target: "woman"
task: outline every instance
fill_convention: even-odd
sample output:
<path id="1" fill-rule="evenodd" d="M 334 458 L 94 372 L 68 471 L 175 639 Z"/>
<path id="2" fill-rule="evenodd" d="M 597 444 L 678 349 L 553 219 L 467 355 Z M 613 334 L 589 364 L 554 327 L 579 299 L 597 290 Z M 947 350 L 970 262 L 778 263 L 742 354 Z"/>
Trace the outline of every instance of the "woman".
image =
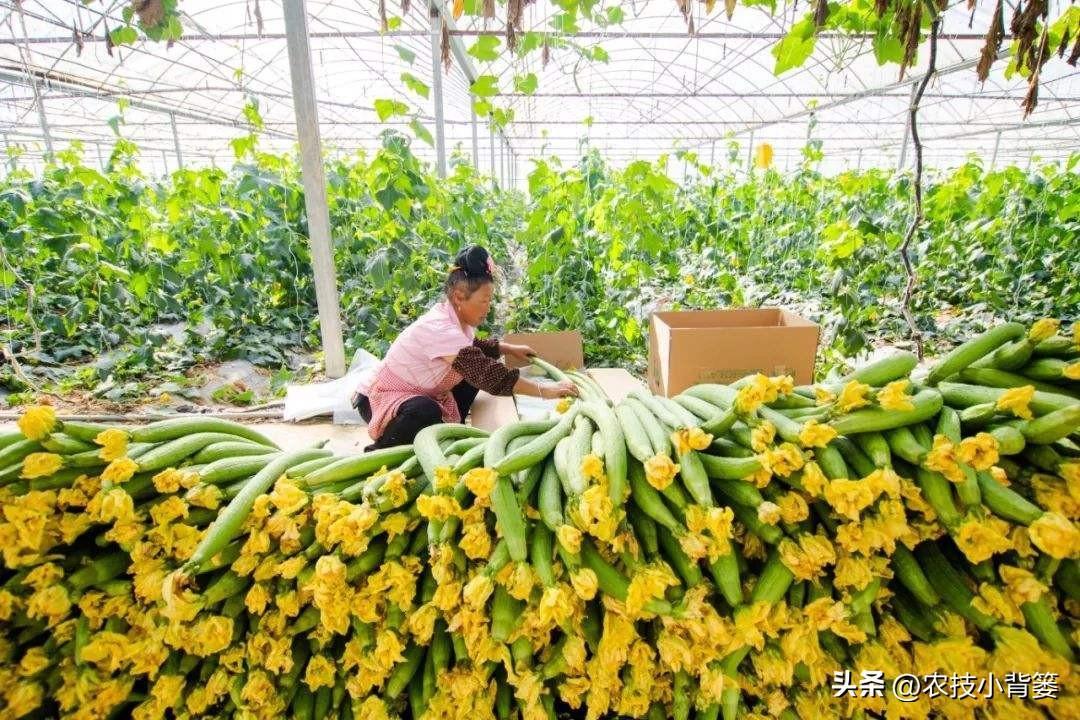
<path id="1" fill-rule="evenodd" d="M 487 251 L 479 246 L 472 246 L 459 253 L 444 285 L 445 297 L 403 331 L 393 343 L 381 363 L 362 379 L 353 398 L 353 403 L 368 424 L 368 432 L 374 442 L 367 450 L 411 443 L 422 428 L 441 422 L 462 422 L 481 388 L 494 395 L 510 395 L 516 392 L 551 398 L 577 394 L 575 385 L 568 381 L 541 384 L 520 376 L 520 370 L 510 368 L 498 360 L 501 354 L 523 363 L 535 354 L 529 346 L 501 343 L 496 339 L 481 340 L 475 337 L 475 330 L 487 316 L 492 300 L 495 266 Z"/>

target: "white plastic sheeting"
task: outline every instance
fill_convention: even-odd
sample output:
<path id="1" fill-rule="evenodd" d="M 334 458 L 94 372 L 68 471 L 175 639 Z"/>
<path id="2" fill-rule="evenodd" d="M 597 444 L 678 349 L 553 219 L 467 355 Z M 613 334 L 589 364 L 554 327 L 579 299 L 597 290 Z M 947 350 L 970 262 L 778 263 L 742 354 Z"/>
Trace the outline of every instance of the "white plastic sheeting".
<path id="1" fill-rule="evenodd" d="M 471 59 L 478 73 L 496 75 L 502 93 L 492 101 L 515 115 L 491 154 L 487 126 L 479 128 L 479 165 L 522 183 L 531 157 L 557 155 L 572 162 L 586 142 L 619 164 L 684 148 L 717 165 L 746 162 L 751 144 L 771 143 L 780 169 L 800 163 L 807 138 L 823 141 L 823 170 L 911 164 L 913 153 L 901 151 L 912 83 L 922 73 L 918 67 L 901 80 L 896 65 L 877 65 L 869 38 L 822 37 L 808 63 L 777 78 L 770 49 L 808 9 L 807 4 L 780 6 L 775 17 L 758 8 L 738 7 L 730 23 L 721 11 L 705 16 L 703 3 L 694 3 L 696 37 L 688 37 L 685 21 L 672 0 L 606 1 L 624 9 L 624 22 L 601 29 L 582 23 L 578 35 L 565 38 L 583 47 L 602 46 L 610 61 L 590 63 L 570 49 L 554 49 L 545 68 L 538 51 L 520 58 L 504 51 L 493 63 Z M 173 45 L 145 42 L 107 52 L 103 28 L 118 26 L 123 0 L 23 0 L 0 0 L 0 133 L 5 144 L 24 146 L 23 165 L 32 164 L 44 149 L 42 121 L 34 95 L 41 95 L 48 132 L 59 150 L 75 138 L 83 141 L 90 161 L 106 160 L 116 136 L 108 120 L 119 115 L 118 98 L 128 99 L 118 131 L 141 147 L 143 164 L 152 172 L 175 169 L 180 163 L 229 165 L 234 158 L 230 141 L 249 132 L 241 111 L 248 99 L 256 99 L 265 124 L 262 147 L 283 152 L 296 144 L 282 5 L 272 0 L 181 0 L 185 37 Z M 1005 79 L 1006 60 L 998 61 L 985 85 L 974 74 L 991 5 L 983 0 L 973 14 L 960 2 L 945 17 L 937 62 L 941 75 L 927 90 L 920 119 L 928 166 L 952 166 L 974 154 L 990 164 L 1061 160 L 1080 147 L 1080 72 L 1054 57 L 1044 69 L 1038 110 L 1025 121 L 1020 106 L 1027 89 L 1024 78 Z M 329 151 L 346 152 L 378 146 L 378 134 L 390 126 L 411 135 L 408 123 L 415 116 L 434 134 L 432 101 L 406 90 L 400 74 L 408 72 L 430 85 L 432 63 L 428 6 L 416 0 L 396 31 L 380 33 L 376 0 L 307 2 L 322 139 Z M 447 148 L 473 158 L 470 82 L 457 62 L 443 78 Z M 482 32 L 503 33 L 501 23 L 463 15 L 453 37 L 468 49 Z M 524 11 L 527 29 L 551 31 L 552 0 L 538 0 Z M 374 102 L 382 97 L 407 102 L 411 115 L 383 122 L 375 115 Z M 540 80 L 535 95 L 514 94 L 514 76 L 534 72 Z M 413 144 L 421 156 L 433 160 L 434 149 L 417 139 Z M 1051 17 L 1057 17 L 1065 0 L 1051 0 Z M 389 12 L 401 14 L 397 0 L 387 0 Z M 83 32 L 91 34 L 78 44 L 72 39 Z"/>

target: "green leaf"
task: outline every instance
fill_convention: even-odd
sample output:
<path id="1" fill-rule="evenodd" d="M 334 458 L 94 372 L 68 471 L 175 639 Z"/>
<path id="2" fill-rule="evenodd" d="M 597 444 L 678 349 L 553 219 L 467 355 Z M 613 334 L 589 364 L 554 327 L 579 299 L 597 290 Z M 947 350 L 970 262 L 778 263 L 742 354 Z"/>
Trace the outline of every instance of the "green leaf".
<path id="1" fill-rule="evenodd" d="M 117 46 L 134 44 L 138 39 L 138 32 L 133 26 L 124 26 L 110 31 L 109 36 L 112 43 Z"/>
<path id="2" fill-rule="evenodd" d="M 898 63 L 902 62 L 904 54 L 904 49 L 900 40 L 893 36 L 880 33 L 873 38 L 873 47 L 876 59 L 879 65 L 884 65 L 887 63 Z"/>
<path id="3" fill-rule="evenodd" d="M 514 113 L 513 109 L 494 108 L 491 115 L 492 122 L 496 128 L 502 128 L 514 120 Z"/>
<path id="4" fill-rule="evenodd" d="M 610 57 L 607 51 L 601 46 L 597 45 L 592 50 L 591 56 L 594 61 L 606 63 L 609 62 Z"/>
<path id="5" fill-rule="evenodd" d="M 376 99 L 374 102 L 374 108 L 380 121 L 384 122 L 393 117 L 407 114 L 409 108 L 402 102 L 391 99 Z"/>
<path id="6" fill-rule="evenodd" d="M 402 60 L 409 64 L 413 64 L 416 58 L 416 54 L 408 48 L 397 43 L 394 47 Z"/>
<path id="7" fill-rule="evenodd" d="M 403 72 L 400 77 L 406 86 L 413 92 L 425 99 L 429 98 L 429 86 L 414 75 L 408 72 Z"/>
<path id="8" fill-rule="evenodd" d="M 431 134 L 424 125 L 414 118 L 411 121 L 409 125 L 415 135 L 421 140 L 431 146 L 434 146 L 434 140 Z"/>
<path id="9" fill-rule="evenodd" d="M 388 31 L 395 31 L 401 28 L 403 22 L 401 17 L 397 16 L 392 16 L 387 19 L 387 27 Z"/>
<path id="10" fill-rule="evenodd" d="M 607 20 L 608 24 L 621 24 L 624 19 L 624 11 L 619 7 L 612 7 L 607 9 Z"/>
<path id="11" fill-rule="evenodd" d="M 576 22 L 576 13 L 565 12 L 557 14 L 550 22 L 555 31 L 560 33 L 571 34 L 578 32 L 580 29 Z"/>
<path id="12" fill-rule="evenodd" d="M 515 86 L 515 90 L 520 93 L 527 95 L 532 95 L 536 90 L 538 86 L 538 81 L 537 77 L 533 72 L 523 76 L 516 76 L 514 80 Z"/>
<path id="13" fill-rule="evenodd" d="M 771 51 L 776 60 L 774 74 L 778 76 L 790 69 L 801 66 L 812 54 L 816 40 L 815 29 L 812 17 L 808 15 L 805 19 L 795 24 L 789 32 Z"/>
<path id="14" fill-rule="evenodd" d="M 480 75 L 477 79 L 470 87 L 470 91 L 475 95 L 479 97 L 491 97 L 498 94 L 499 90 L 496 77 L 492 75 Z"/>
<path id="15" fill-rule="evenodd" d="M 473 102 L 473 110 L 478 117 L 485 118 L 491 113 L 492 107 L 491 103 L 485 100 L 477 100 Z"/>
<path id="16" fill-rule="evenodd" d="M 498 49 L 501 43 L 499 37 L 494 35 L 480 35 L 474 44 L 467 50 L 468 54 L 483 62 L 490 62 L 495 60 L 499 57 Z"/>

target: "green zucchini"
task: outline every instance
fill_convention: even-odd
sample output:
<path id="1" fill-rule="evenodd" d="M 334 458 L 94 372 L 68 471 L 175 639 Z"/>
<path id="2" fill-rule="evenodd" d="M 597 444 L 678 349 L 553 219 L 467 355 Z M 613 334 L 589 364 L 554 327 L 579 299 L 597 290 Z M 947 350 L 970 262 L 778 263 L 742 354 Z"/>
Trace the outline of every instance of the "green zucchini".
<path id="1" fill-rule="evenodd" d="M 964 369 L 1008 342 L 1023 336 L 1026 330 L 1021 323 L 1010 322 L 992 328 L 971 339 L 952 350 L 930 369 L 927 380 L 932 386 Z"/>

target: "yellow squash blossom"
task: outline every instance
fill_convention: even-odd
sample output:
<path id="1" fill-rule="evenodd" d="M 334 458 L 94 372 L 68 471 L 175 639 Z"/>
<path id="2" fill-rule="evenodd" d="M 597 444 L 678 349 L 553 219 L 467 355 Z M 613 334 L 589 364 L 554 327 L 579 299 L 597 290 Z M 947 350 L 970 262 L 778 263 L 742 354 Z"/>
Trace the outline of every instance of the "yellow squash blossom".
<path id="1" fill-rule="evenodd" d="M 668 487 L 680 470 L 680 466 L 672 461 L 666 454 L 657 454 L 647 459 L 644 464 L 647 482 L 656 489 L 662 491 Z"/>
<path id="2" fill-rule="evenodd" d="M 867 396 L 872 388 L 868 385 L 856 380 L 851 380 L 842 389 L 836 401 L 836 408 L 838 412 L 843 413 L 849 412 L 855 409 L 869 405 L 870 401 Z"/>
<path id="3" fill-rule="evenodd" d="M 1060 327 L 1060 319 L 1045 318 L 1037 321 L 1033 324 L 1028 333 L 1028 338 L 1033 342 L 1037 343 L 1047 339 L 1057 333 Z"/>
<path id="4" fill-rule="evenodd" d="M 111 428 L 98 433 L 93 441 L 102 448 L 99 452 L 99 457 L 106 462 L 110 462 L 124 456 L 127 451 L 127 446 L 129 437 L 127 432 L 118 428 Z"/>
<path id="5" fill-rule="evenodd" d="M 675 578 L 670 569 L 662 565 L 641 567 L 632 577 L 627 591 L 626 608 L 631 615 L 638 615 L 644 607 L 650 600 L 663 598 L 666 588 L 679 585 L 679 581 Z"/>
<path id="6" fill-rule="evenodd" d="M 914 409 L 914 404 L 907 392 L 910 385 L 910 381 L 905 379 L 887 383 L 877 394 L 877 402 L 884 409 L 896 411 L 906 411 Z"/>
<path id="7" fill-rule="evenodd" d="M 999 458 L 999 443 L 993 435 L 985 432 L 980 432 L 973 437 L 964 438 L 961 442 L 959 448 L 956 452 L 956 458 L 977 470 L 987 470 L 996 464 Z"/>
<path id="8" fill-rule="evenodd" d="M 25 479 L 32 479 L 52 476 L 63 467 L 63 459 L 60 455 L 44 452 L 46 453 L 31 453 L 24 458 L 22 465 L 21 477 Z"/>
<path id="9" fill-rule="evenodd" d="M 768 450 L 758 457 L 762 465 L 772 473 L 781 477 L 787 477 L 804 467 L 805 460 L 800 449 L 792 443 L 785 442 L 773 450 Z"/>
<path id="10" fill-rule="evenodd" d="M 967 520 L 961 525 L 954 538 L 958 547 L 972 563 L 980 563 L 996 554 L 1008 551 L 1013 547 L 1008 536 L 1009 526 L 1007 522 L 994 518 L 977 519 L 973 518 Z"/>
<path id="11" fill-rule="evenodd" d="M 556 535 L 561 546 L 569 552 L 576 555 L 580 552 L 583 536 L 580 530 L 568 524 L 564 524 L 557 529 Z"/>
<path id="12" fill-rule="evenodd" d="M 770 390 L 777 395 L 768 401 L 770 402 L 780 396 L 786 396 L 793 393 L 795 387 L 794 378 L 790 375 L 782 375 L 769 378 Z"/>
<path id="13" fill-rule="evenodd" d="M 677 430 L 671 434 L 671 442 L 675 446 L 677 454 L 681 456 L 691 450 L 704 450 L 710 447 L 713 440 L 713 436 L 704 432 L 700 427 L 693 427 L 691 428 L 684 428 Z"/>
<path id="14" fill-rule="evenodd" d="M 1049 512 L 1044 514 L 1028 527 L 1028 533 L 1033 544 L 1043 552 L 1057 559 L 1066 559 L 1075 557 L 1080 551 L 1080 532 L 1070 520 L 1060 514 Z"/>
<path id="15" fill-rule="evenodd" d="M 577 596 L 583 600 L 588 601 L 593 599 L 596 595 L 598 588 L 598 579 L 594 571 L 589 568 L 581 568 L 571 573 L 571 584 Z"/>
<path id="16" fill-rule="evenodd" d="M 768 525 L 775 525 L 779 523 L 781 519 L 781 511 L 779 506 L 772 502 L 768 501 L 764 501 L 757 507 L 757 516 L 760 521 Z"/>
<path id="17" fill-rule="evenodd" d="M 804 466 L 802 472 L 801 480 L 803 488 L 811 497 L 819 497 L 824 491 L 828 483 L 828 480 L 819 466 L 816 462 L 811 461 Z"/>
<path id="18" fill-rule="evenodd" d="M 455 498 L 448 495 L 420 495 L 416 501 L 416 508 L 421 516 L 429 520 L 444 521 L 459 514 L 461 510 Z"/>
<path id="19" fill-rule="evenodd" d="M 770 421 L 762 421 L 751 430 L 751 448 L 756 452 L 764 452 L 770 444 L 774 441 L 776 433 L 776 428 Z"/>
<path id="20" fill-rule="evenodd" d="M 956 447 L 946 436 L 939 434 L 934 437 L 932 448 L 925 458 L 923 464 L 926 468 L 940 473 L 953 483 L 962 483 L 967 478 L 957 462 Z"/>
<path id="21" fill-rule="evenodd" d="M 1029 405 L 1034 397 L 1035 389 L 1033 385 L 1026 385 L 1021 387 L 1008 389 L 999 397 L 996 403 L 996 409 L 1002 411 L 1010 411 L 1017 417 L 1029 420 L 1034 417 Z"/>
<path id="22" fill-rule="evenodd" d="M 796 541 L 790 538 L 783 539 L 777 548 L 782 562 L 790 570 L 797 580 L 814 580 L 821 574 L 826 566 L 835 563 L 836 559 L 835 551 L 830 541 L 822 535 L 803 535 Z"/>
<path id="23" fill-rule="evenodd" d="M 837 432 L 832 426 L 819 424 L 816 419 L 810 419 L 803 426 L 799 433 L 799 442 L 805 448 L 824 447 L 837 436 Z"/>
<path id="24" fill-rule="evenodd" d="M 131 479 L 138 470 L 138 464 L 129 458 L 125 457 L 121 457 L 111 462 L 101 473 L 101 478 L 103 482 L 109 482 L 113 484 L 121 484 Z"/>
<path id="25" fill-rule="evenodd" d="M 836 400 L 836 395 L 825 387 L 819 386 L 815 386 L 814 391 L 816 403 L 820 406 L 832 405 Z"/>
<path id="26" fill-rule="evenodd" d="M 981 583 L 979 587 L 979 593 L 971 602 L 972 607 L 1005 623 L 1013 625 L 1020 625 L 1024 624 L 1024 618 L 1015 602 L 999 588 L 988 583 Z"/>
<path id="27" fill-rule="evenodd" d="M 746 414 L 753 412 L 764 403 L 768 401 L 769 394 L 773 394 L 775 400 L 775 393 L 767 377 L 759 373 L 755 375 L 737 391 L 735 403 L 736 410 L 741 413 Z"/>
<path id="28" fill-rule="evenodd" d="M 499 474 L 489 467 L 473 467 L 470 471 L 461 476 L 461 480 L 473 495 L 478 498 L 486 498 L 490 497 L 491 491 L 495 489 L 496 482 L 499 478 Z"/>
<path id="29" fill-rule="evenodd" d="M 435 476 L 433 486 L 436 492 L 444 492 L 452 490 L 456 485 L 457 479 L 450 466 L 441 465 L 435 468 Z"/>
<path id="30" fill-rule="evenodd" d="M 1001 578 L 1005 585 L 1010 598 L 1018 605 L 1030 602 L 1037 602 L 1041 596 L 1049 591 L 1048 587 L 1039 581 L 1034 574 L 1023 568 L 1003 564 L 999 566 L 998 571 Z"/>
<path id="31" fill-rule="evenodd" d="M 876 495 L 870 483 L 860 479 L 838 479 L 829 482 L 825 488 L 824 493 L 825 499 L 837 513 L 854 521 L 858 520 L 862 511 L 874 502 Z"/>
<path id="32" fill-rule="evenodd" d="M 43 405 L 29 407 L 18 420 L 17 424 L 26 439 L 38 441 L 46 438 L 55 429 L 57 422 L 55 410 L 51 406 Z"/>
<path id="33" fill-rule="evenodd" d="M 790 492 L 783 495 L 778 502 L 782 520 L 787 523 L 795 523 L 803 521 L 809 517 L 809 507 L 802 495 L 797 492 Z"/>
<path id="34" fill-rule="evenodd" d="M 569 397 L 562 397 L 558 402 L 556 406 L 556 412 L 560 414 L 565 414 L 569 410 L 572 405 L 572 399 Z"/>
<path id="35" fill-rule="evenodd" d="M 602 459 L 595 454 L 589 453 L 581 460 L 580 471 L 587 478 L 591 478 L 599 481 L 604 475 L 604 467 Z"/>

